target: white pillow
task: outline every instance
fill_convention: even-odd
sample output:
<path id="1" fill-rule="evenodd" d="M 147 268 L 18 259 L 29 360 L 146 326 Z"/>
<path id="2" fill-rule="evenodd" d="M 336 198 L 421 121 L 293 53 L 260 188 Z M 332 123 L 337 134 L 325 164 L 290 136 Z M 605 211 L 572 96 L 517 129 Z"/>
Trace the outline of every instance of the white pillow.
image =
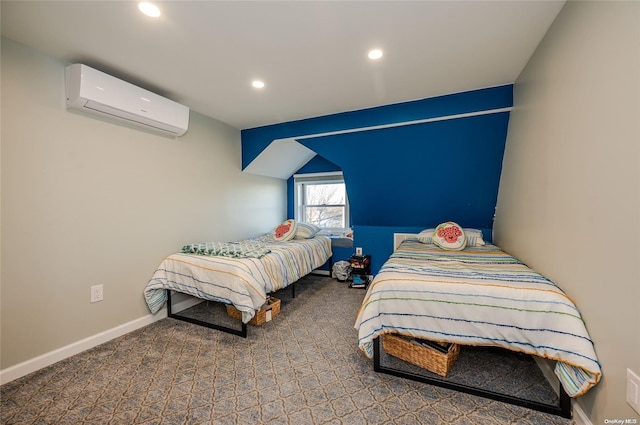
<path id="1" fill-rule="evenodd" d="M 431 244 L 432 243 L 432 239 L 433 233 L 435 229 L 433 228 L 423 229 L 418 235 L 418 238 L 419 242 L 427 244 Z"/>
<path id="2" fill-rule="evenodd" d="M 464 231 L 467 238 L 467 246 L 485 246 L 485 241 L 483 240 L 483 236 L 481 231 L 476 229 L 463 228 Z"/>
<path id="3" fill-rule="evenodd" d="M 311 238 L 317 234 L 320 230 L 319 227 L 313 224 L 302 222 L 297 222 L 297 229 L 295 235 L 295 239 L 306 239 Z"/>
<path id="4" fill-rule="evenodd" d="M 445 250 L 462 250 L 467 246 L 467 241 L 464 230 L 457 223 L 451 222 L 445 222 L 436 227 L 433 233 L 432 239 L 434 244 Z"/>
<path id="5" fill-rule="evenodd" d="M 289 219 L 274 228 L 273 234 L 275 241 L 279 242 L 291 240 L 295 235 L 297 227 L 297 223 L 291 219 Z"/>

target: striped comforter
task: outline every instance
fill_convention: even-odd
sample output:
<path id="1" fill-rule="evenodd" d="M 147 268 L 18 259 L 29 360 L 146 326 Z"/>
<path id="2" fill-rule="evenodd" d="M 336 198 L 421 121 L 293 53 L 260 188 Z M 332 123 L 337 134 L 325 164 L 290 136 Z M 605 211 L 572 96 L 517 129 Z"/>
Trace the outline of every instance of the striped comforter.
<path id="1" fill-rule="evenodd" d="M 462 251 L 445 251 L 435 246 L 409 239 L 404 241 L 380 270 L 370 286 L 358 314 L 355 326 L 359 333 L 359 346 L 368 356 L 372 357 L 372 340 L 385 333 L 397 333 L 439 341 L 471 345 L 495 346 L 557 360 L 555 372 L 568 395 L 577 397 L 599 382 L 601 369 L 581 315 L 574 304 L 560 288 L 516 259 L 493 245 L 469 248 Z"/>
<path id="2" fill-rule="evenodd" d="M 179 253 L 171 255 L 163 260 L 144 289 L 145 300 L 152 314 L 158 312 L 167 300 L 167 290 L 172 290 L 204 299 L 233 305 L 242 312 L 244 323 L 248 322 L 265 302 L 267 294 L 286 287 L 325 263 L 331 255 L 331 242 L 329 237 L 317 235 L 313 238 L 278 242 L 263 236 L 252 240 L 264 243 L 271 252 L 258 258 L 239 258 Z"/>

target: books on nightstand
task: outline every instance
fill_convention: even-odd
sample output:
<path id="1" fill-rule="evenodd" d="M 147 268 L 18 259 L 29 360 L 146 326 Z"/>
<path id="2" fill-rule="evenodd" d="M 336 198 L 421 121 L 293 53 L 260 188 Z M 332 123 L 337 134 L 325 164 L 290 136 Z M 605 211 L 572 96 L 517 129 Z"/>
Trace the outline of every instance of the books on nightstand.
<path id="1" fill-rule="evenodd" d="M 352 255 L 349 260 L 350 268 L 350 278 L 351 282 L 350 287 L 353 288 L 359 288 L 366 289 L 370 282 L 369 276 L 370 272 L 370 255 Z"/>
<path id="2" fill-rule="evenodd" d="M 369 280 L 367 276 L 365 275 L 353 275 L 352 277 L 352 281 L 349 286 L 352 288 L 365 288 L 369 285 Z"/>

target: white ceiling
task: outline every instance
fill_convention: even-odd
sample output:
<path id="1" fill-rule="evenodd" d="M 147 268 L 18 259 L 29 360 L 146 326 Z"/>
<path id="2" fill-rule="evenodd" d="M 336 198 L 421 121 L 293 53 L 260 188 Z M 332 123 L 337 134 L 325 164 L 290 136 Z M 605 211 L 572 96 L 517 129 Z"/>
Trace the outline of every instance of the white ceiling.
<path id="1" fill-rule="evenodd" d="M 138 12 L 136 1 L 13 1 L 1 0 L 1 35 L 70 63 L 84 63 L 182 103 L 196 111 L 242 129 L 510 83 L 514 82 L 562 7 L 565 1 L 286 1 L 157 1 L 163 16 L 154 20 Z M 383 59 L 373 63 L 365 55 L 374 46 L 384 50 Z M 250 86 L 254 78 L 264 79 L 266 87 L 259 91 Z"/>

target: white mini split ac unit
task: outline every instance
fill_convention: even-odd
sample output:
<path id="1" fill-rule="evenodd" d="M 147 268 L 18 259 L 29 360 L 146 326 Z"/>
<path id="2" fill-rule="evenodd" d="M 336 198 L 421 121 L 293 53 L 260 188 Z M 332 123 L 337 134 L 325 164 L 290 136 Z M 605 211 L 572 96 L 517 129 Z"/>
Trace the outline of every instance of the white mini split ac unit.
<path id="1" fill-rule="evenodd" d="M 66 92 L 66 107 L 127 122 L 153 131 L 176 136 L 181 136 L 187 131 L 189 122 L 189 108 L 176 102 L 94 69 L 82 64 L 74 64 L 67 67 L 65 72 Z"/>

